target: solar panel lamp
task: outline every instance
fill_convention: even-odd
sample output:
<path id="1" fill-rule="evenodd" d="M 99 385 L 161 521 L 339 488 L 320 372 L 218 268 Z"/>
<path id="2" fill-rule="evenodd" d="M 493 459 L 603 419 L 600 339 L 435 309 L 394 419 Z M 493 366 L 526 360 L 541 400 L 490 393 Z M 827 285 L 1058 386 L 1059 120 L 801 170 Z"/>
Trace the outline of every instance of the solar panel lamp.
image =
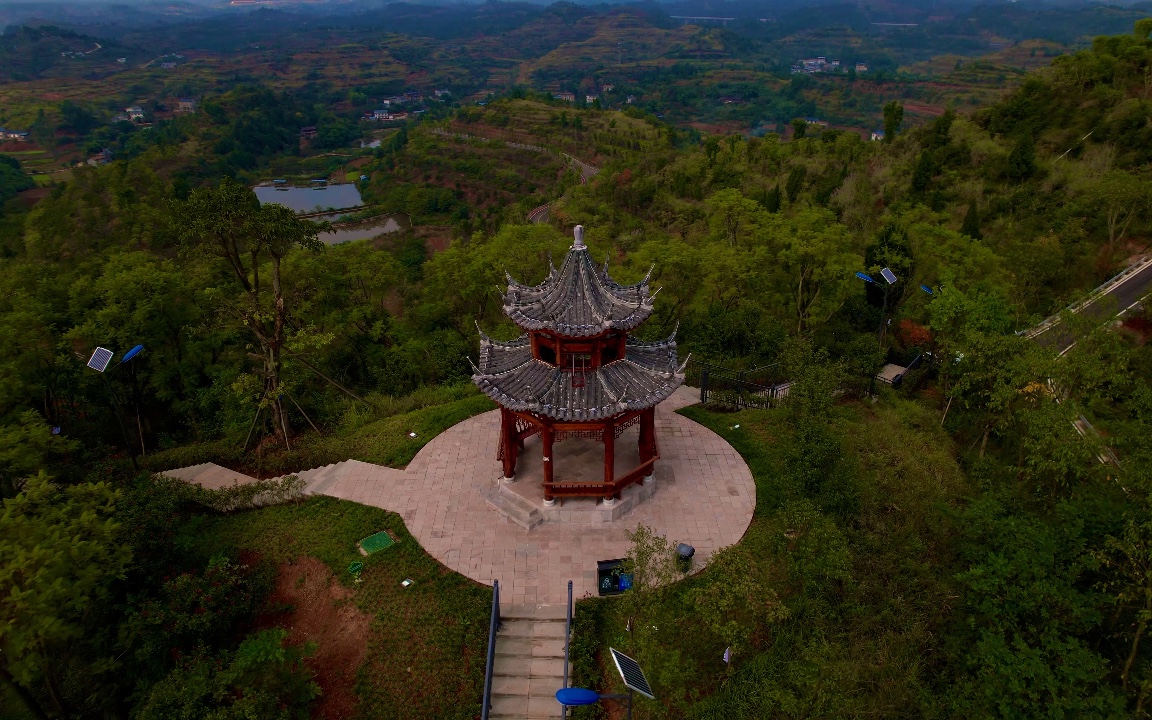
<path id="1" fill-rule="evenodd" d="M 112 351 L 102 347 L 97 347 L 93 352 L 87 363 L 87 367 L 98 372 L 103 379 L 112 404 L 113 412 L 121 432 L 133 469 L 139 471 L 132 445 L 121 418 L 119 406 L 107 376 L 106 371 L 114 355 Z M 138 353 L 142 346 L 138 346 L 130 351 L 133 357 Z"/>
<path id="2" fill-rule="evenodd" d="M 566 707 L 587 706 L 605 700 L 612 700 L 624 703 L 627 710 L 627 718 L 632 718 L 632 707 L 633 695 L 631 691 L 627 694 L 600 694 L 590 689 L 570 687 L 561 689 L 556 692 L 556 700 Z"/>
<path id="3" fill-rule="evenodd" d="M 637 692 L 651 699 L 655 699 L 652 689 L 643 671 L 636 661 L 613 648 L 608 648 L 628 694 L 602 695 L 586 688 L 562 688 L 556 692 L 556 699 L 566 708 L 570 706 L 590 705 L 603 700 L 616 700 L 626 705 L 626 719 L 631 720 L 634 693 Z"/>
<path id="4" fill-rule="evenodd" d="M 878 331 L 878 339 L 882 347 L 883 346 L 886 324 L 888 301 L 888 288 L 898 282 L 898 278 L 894 274 L 887 266 L 881 270 L 881 276 L 885 282 L 883 284 L 879 282 L 866 273 L 858 271 L 855 274 L 856 277 L 870 284 L 879 285 L 883 288 L 883 304 L 880 327 Z"/>

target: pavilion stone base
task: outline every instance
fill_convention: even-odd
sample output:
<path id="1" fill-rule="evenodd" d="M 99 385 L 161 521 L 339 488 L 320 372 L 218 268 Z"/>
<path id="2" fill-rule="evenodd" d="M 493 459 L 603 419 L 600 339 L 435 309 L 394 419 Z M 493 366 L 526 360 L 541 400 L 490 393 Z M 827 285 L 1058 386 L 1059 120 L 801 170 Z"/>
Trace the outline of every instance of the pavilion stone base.
<path id="1" fill-rule="evenodd" d="M 620 519 L 655 494 L 661 472 L 661 461 L 656 462 L 653 475 L 645 479 L 642 485 L 633 484 L 622 490 L 620 498 L 609 504 L 598 498 L 557 498 L 552 506 L 545 505 L 542 483 L 542 463 L 538 438 L 530 438 L 525 445 L 525 451 L 514 479 L 497 478 L 483 493 L 488 505 L 526 529 L 531 529 L 542 523 L 610 523 Z M 603 446 L 595 441 L 575 439 L 557 443 L 554 447 L 557 475 L 563 479 L 586 482 L 602 479 Z M 630 428 L 624 432 L 617 445 L 623 452 L 617 452 L 617 460 L 626 469 L 637 466 L 639 458 L 635 443 L 637 429 Z"/>

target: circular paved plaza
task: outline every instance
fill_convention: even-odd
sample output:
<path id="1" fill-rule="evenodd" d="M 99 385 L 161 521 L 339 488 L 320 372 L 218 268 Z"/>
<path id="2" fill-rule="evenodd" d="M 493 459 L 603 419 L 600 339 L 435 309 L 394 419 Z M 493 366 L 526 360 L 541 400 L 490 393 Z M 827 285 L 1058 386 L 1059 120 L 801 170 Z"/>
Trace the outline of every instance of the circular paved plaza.
<path id="1" fill-rule="evenodd" d="M 685 542 L 696 548 L 696 566 L 701 567 L 716 550 L 739 541 L 751 521 L 755 503 L 755 487 L 749 468 L 734 448 L 714 432 L 673 412 L 693 401 L 693 392 L 683 387 L 656 409 L 656 428 L 660 454 L 656 467 L 657 493 L 614 523 L 546 522 L 528 531 L 502 515 L 485 501 L 484 494 L 496 486 L 502 469 L 496 458 L 500 424 L 498 411 L 488 412 L 459 423 L 427 444 L 404 471 L 356 462 L 326 494 L 399 512 L 409 529 L 427 551 L 450 568 L 480 582 L 500 581 L 502 605 L 526 605 L 566 603 L 567 581 L 572 579 L 576 598 L 596 593 L 596 561 L 625 557 L 630 546 L 626 533 L 641 524 L 651 527 L 674 543 Z M 519 471 L 516 483 L 539 483 L 539 479 Z M 540 452 L 539 446 L 528 445 L 526 452 Z"/>

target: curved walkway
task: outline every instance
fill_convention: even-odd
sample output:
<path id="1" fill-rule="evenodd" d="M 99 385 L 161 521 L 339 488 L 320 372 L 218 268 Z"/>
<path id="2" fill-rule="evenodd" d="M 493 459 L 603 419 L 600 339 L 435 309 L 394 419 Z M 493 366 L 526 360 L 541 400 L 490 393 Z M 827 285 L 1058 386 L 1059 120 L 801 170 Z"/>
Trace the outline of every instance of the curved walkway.
<path id="1" fill-rule="evenodd" d="M 698 568 L 718 549 L 739 541 L 750 523 L 755 505 L 755 486 L 750 470 L 735 449 L 715 433 L 673 411 L 694 401 L 692 392 L 684 388 L 657 408 L 656 421 L 661 457 L 656 467 L 657 493 L 615 524 L 546 523 L 528 532 L 488 506 L 480 492 L 495 486 L 501 470 L 496 458 L 499 427 L 498 412 L 484 413 L 451 427 L 424 447 L 405 471 L 356 462 L 349 464 L 322 493 L 398 512 L 422 546 L 448 567 L 482 583 L 500 580 L 502 601 L 510 605 L 566 603 L 567 580 L 573 580 L 576 597 L 596 593 L 596 561 L 623 557 L 630 546 L 625 532 L 643 524 L 653 528 L 673 542 L 687 542 L 695 547 Z M 517 482 L 532 482 L 526 476 Z"/>

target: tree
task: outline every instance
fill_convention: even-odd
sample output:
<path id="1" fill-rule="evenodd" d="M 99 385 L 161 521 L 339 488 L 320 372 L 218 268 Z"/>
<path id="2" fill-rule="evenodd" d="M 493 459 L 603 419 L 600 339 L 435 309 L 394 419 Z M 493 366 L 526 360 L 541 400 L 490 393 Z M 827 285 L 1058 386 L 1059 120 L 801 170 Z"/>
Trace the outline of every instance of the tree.
<path id="1" fill-rule="evenodd" d="M 505 225 L 492 238 L 485 238 L 476 233 L 470 243 L 457 243 L 430 259 L 424 266 L 424 301 L 421 313 L 442 313 L 445 322 L 450 323 L 462 334 L 470 335 L 475 332 L 474 322 L 500 321 L 495 311 L 499 306 L 500 295 L 507 287 L 506 272 L 521 283 L 533 284 L 546 276 L 548 257 L 563 252 L 565 238 L 551 225 Z"/>
<path id="2" fill-rule="evenodd" d="M 739 246 L 742 237 L 755 232 L 764 218 L 765 210 L 760 204 L 744 196 L 738 189 L 725 189 L 714 194 L 708 201 L 713 210 L 712 223 L 721 233 L 730 246 Z"/>
<path id="3" fill-rule="evenodd" d="M 781 190 L 779 184 L 773 186 L 772 190 L 762 193 L 761 205 L 770 213 L 775 213 L 779 211 L 781 206 Z"/>
<path id="4" fill-rule="evenodd" d="M 77 443 L 58 435 L 54 435 L 38 413 L 32 410 L 28 410 L 20 415 L 18 423 L 0 425 L 0 497 L 11 497 L 18 492 L 24 479 L 44 469 L 50 457 L 76 449 Z"/>
<path id="5" fill-rule="evenodd" d="M 713 167 L 717 156 L 721 147 L 719 136 L 711 135 L 706 137 L 703 144 L 706 156 L 707 156 L 709 168 Z"/>
<path id="6" fill-rule="evenodd" d="M 99 121 L 88 109 L 67 100 L 60 104 L 60 112 L 63 119 L 63 128 L 82 136 L 86 135 L 99 125 Z"/>
<path id="7" fill-rule="evenodd" d="M 785 184 L 785 191 L 790 203 L 795 202 L 802 190 L 804 181 L 807 173 L 807 168 L 802 165 L 797 165 L 790 171 Z"/>
<path id="8" fill-rule="evenodd" d="M 184 720 L 304 720 L 309 717 L 308 704 L 322 693 L 304 661 L 316 651 L 315 643 L 306 643 L 302 646 L 285 645 L 288 632 L 280 627 L 258 632 L 245 639 L 234 653 L 223 653 L 215 657 L 199 654 L 173 671 L 152 688 L 137 710 L 138 720 L 168 720 L 175 717 Z"/>
<path id="9" fill-rule="evenodd" d="M 55 147 L 56 141 L 55 135 L 56 131 L 56 126 L 48 119 L 42 107 L 38 111 L 36 116 L 29 129 L 29 133 L 33 140 L 39 145 L 44 148 L 51 149 Z"/>
<path id="10" fill-rule="evenodd" d="M 794 132 L 794 139 L 803 139 L 806 135 L 808 123 L 804 118 L 795 118 L 790 122 Z"/>
<path id="11" fill-rule="evenodd" d="M 785 218 L 777 213 L 766 218 L 765 245 L 758 248 L 757 265 L 766 268 L 775 268 L 786 275 L 789 291 L 791 311 L 796 322 L 797 332 L 806 332 L 815 325 L 824 323 L 839 309 L 858 283 L 853 274 L 855 269 L 863 266 L 863 257 L 847 228 L 836 221 L 834 213 L 822 208 L 805 208 L 791 218 Z"/>
<path id="12" fill-rule="evenodd" d="M 274 428 L 288 447 L 290 431 L 281 397 L 282 354 L 285 344 L 287 310 L 281 272 L 282 258 L 297 246 L 314 251 L 323 249 L 317 234 L 331 226 L 300 219 L 288 208 L 274 203 L 260 208 L 253 191 L 226 177 L 218 187 L 195 190 L 179 209 L 182 226 L 182 238 L 186 252 L 215 255 L 224 259 L 243 291 L 242 299 L 234 303 L 226 301 L 259 343 L 263 380 L 261 403 L 273 409 Z M 261 266 L 267 261 L 271 266 L 271 289 L 261 279 Z"/>
<path id="13" fill-rule="evenodd" d="M 962 225 L 960 233 L 976 240 L 982 239 L 982 235 L 980 229 L 980 219 L 977 201 L 972 199 L 969 204 Z"/>
<path id="14" fill-rule="evenodd" d="M 914 195 L 921 195 L 927 191 L 936 172 L 936 165 L 930 150 L 926 149 L 921 152 L 912 176 L 911 183 L 911 190 Z"/>
<path id="15" fill-rule="evenodd" d="M 1114 251 L 1118 242 L 1124 238 L 1132 222 L 1143 210 L 1151 195 L 1149 183 L 1121 170 L 1111 170 L 1103 175 L 1089 190 L 1090 195 L 1102 212 L 1105 220 L 1108 232 L 1108 248 Z"/>
<path id="16" fill-rule="evenodd" d="M 1025 132 L 1013 147 L 1007 159 L 1007 169 L 1006 173 L 1009 179 L 1017 182 L 1021 182 L 1032 177 L 1036 171 L 1034 142 L 1031 133 Z"/>
<path id="17" fill-rule="evenodd" d="M 689 599 L 696 613 L 715 634 L 720 637 L 732 653 L 728 666 L 729 672 L 733 667 L 731 660 L 748 650 L 754 631 L 767 624 L 781 621 L 788 616 L 788 610 L 767 582 L 750 552 L 738 546 L 732 546 L 717 552 L 709 562 L 705 581 L 690 592 Z"/>
<path id="18" fill-rule="evenodd" d="M 893 100 L 883 106 L 884 143 L 890 143 L 894 140 L 903 120 L 904 114 L 904 106 L 897 101 Z"/>
<path id="19" fill-rule="evenodd" d="M 0 217 L 3 213 L 3 205 L 21 191 L 34 187 L 34 182 L 31 177 L 24 172 L 18 160 L 10 156 L 0 154 Z"/>
<path id="20" fill-rule="evenodd" d="M 1016 514 L 993 497 L 985 496 L 966 509 L 960 518 L 959 552 L 967 570 L 955 576 L 963 590 L 962 605 L 969 636 L 956 644 L 959 675 L 948 694 L 955 717 L 1122 717 L 1124 705 L 1113 687 L 1106 682 L 1108 662 L 1096 649 L 1097 643 L 1086 638 L 1102 621 L 1095 596 L 1084 588 L 1083 576 L 1091 574 L 1094 559 L 1084 550 L 1084 522 L 1065 509 L 1051 526 L 1029 514 Z"/>
<path id="21" fill-rule="evenodd" d="M 4 501 L 0 522 L 0 668 L 0 676 L 22 689 L 21 695 L 42 717 L 45 713 L 33 701 L 32 691 L 43 689 L 56 715 L 69 716 L 61 681 L 71 649 L 98 625 L 114 582 L 123 576 L 132 558 L 132 548 L 119 542 L 120 525 L 112 518 L 119 493 L 106 483 L 58 487 L 43 472 L 27 480 L 20 495 Z M 113 673 L 118 665 L 116 658 L 105 657 L 88 666 L 87 673 Z"/>

